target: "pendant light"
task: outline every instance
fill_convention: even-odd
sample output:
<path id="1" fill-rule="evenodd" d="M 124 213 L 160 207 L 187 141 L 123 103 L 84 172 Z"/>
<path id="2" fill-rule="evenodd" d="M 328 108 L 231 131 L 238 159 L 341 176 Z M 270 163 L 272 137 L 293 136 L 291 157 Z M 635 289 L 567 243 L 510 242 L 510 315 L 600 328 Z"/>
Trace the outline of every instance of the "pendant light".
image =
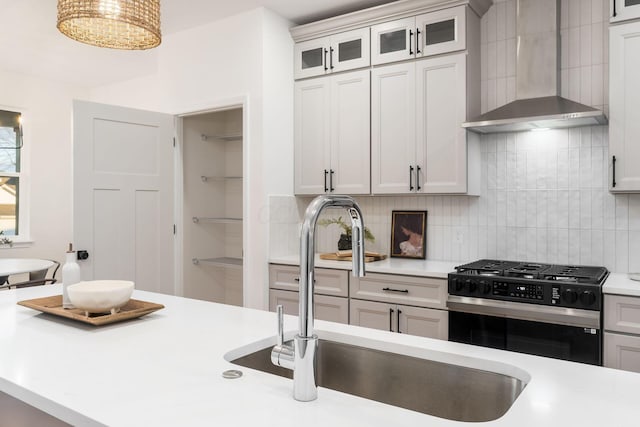
<path id="1" fill-rule="evenodd" d="M 128 50 L 150 49 L 159 45 L 161 41 L 160 18 L 160 0 L 58 0 L 57 9 L 57 28 L 65 35 L 75 40 L 95 46 Z"/>

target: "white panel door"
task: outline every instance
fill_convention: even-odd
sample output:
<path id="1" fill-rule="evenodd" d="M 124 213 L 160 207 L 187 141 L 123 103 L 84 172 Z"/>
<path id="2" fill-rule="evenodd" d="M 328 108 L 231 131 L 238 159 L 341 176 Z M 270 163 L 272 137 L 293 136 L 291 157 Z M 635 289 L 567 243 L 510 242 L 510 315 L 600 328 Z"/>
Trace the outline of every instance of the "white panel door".
<path id="1" fill-rule="evenodd" d="M 370 70 L 365 70 L 336 75 L 331 78 L 331 155 L 329 183 L 330 191 L 342 194 L 370 194 Z"/>
<path id="2" fill-rule="evenodd" d="M 295 181 L 294 189 L 296 195 L 316 195 L 328 192 L 329 177 L 330 123 L 330 76 L 295 82 L 294 137 L 294 172 Z"/>
<path id="3" fill-rule="evenodd" d="M 74 187 L 73 198 L 73 232 L 76 249 L 89 250 L 89 258 L 81 263 L 83 280 L 100 279 L 122 279 L 134 281 L 137 289 L 174 294 L 174 180 L 173 119 L 170 115 L 79 101 L 73 101 Z"/>
<path id="4" fill-rule="evenodd" d="M 417 136 L 418 180 L 418 191 L 426 193 L 465 193 L 467 188 L 467 161 L 466 130 L 460 126 L 466 119 L 466 53 L 455 54 L 416 61 L 417 87 Z"/>
<path id="5" fill-rule="evenodd" d="M 371 112 L 372 128 L 371 142 L 371 156 L 372 194 L 398 194 L 415 192 L 415 167 L 416 155 L 415 122 L 416 118 L 415 71 L 415 63 L 411 62 L 375 68 L 372 72 L 372 91 Z"/>
<path id="6" fill-rule="evenodd" d="M 329 67 L 329 51 L 330 37 L 324 37 L 294 44 L 294 78 L 298 79 L 322 75 L 330 72 Z"/>
<path id="7" fill-rule="evenodd" d="M 397 323 L 397 313 L 395 305 L 378 302 L 357 300 L 358 299 L 350 299 L 350 324 L 370 328 L 395 332 Z"/>
<path id="8" fill-rule="evenodd" d="M 638 141 L 640 137 L 640 81 L 640 21 L 627 24 L 612 26 L 610 30 L 610 103 L 609 134 L 610 175 L 609 184 L 611 192 L 640 192 L 640 145 Z"/>
<path id="9" fill-rule="evenodd" d="M 446 340 L 448 339 L 448 311 L 444 310 L 431 309 L 397 305 L 398 315 L 398 321 L 397 332 L 431 338 Z"/>

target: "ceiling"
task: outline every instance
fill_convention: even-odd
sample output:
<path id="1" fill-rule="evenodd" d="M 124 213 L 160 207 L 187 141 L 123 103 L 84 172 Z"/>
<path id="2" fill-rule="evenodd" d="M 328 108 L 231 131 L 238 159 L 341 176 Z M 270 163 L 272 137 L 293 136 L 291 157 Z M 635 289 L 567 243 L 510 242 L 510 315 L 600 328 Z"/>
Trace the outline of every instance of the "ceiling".
<path id="1" fill-rule="evenodd" d="M 155 71 L 157 50 L 141 51 L 123 51 L 93 47 L 68 39 L 56 30 L 56 0 L 0 0 L 0 70 L 42 76 L 56 80 L 89 87 L 102 85 L 150 74 Z M 297 25 L 355 10 L 391 2 L 396 0 L 178 0 L 161 0 L 161 22 L 163 35 L 169 34 L 215 21 L 259 7 L 267 7 Z"/>

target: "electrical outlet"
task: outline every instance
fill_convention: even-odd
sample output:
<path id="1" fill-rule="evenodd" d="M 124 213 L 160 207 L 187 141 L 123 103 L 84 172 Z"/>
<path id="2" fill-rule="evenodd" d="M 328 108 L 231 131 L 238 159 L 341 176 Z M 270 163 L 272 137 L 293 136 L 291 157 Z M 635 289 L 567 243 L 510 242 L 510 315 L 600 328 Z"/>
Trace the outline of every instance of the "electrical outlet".
<path id="1" fill-rule="evenodd" d="M 464 233 L 460 231 L 456 231 L 458 232 L 455 232 L 454 241 L 456 244 L 463 244 L 464 242 Z"/>

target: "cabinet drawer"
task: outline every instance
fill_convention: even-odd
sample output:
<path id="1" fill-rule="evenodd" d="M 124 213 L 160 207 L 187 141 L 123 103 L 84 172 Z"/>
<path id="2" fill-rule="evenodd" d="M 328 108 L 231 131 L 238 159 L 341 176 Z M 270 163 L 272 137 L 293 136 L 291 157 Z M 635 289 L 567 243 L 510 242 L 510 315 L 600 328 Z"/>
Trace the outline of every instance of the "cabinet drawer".
<path id="1" fill-rule="evenodd" d="M 314 295 L 314 303 L 315 319 L 347 324 L 349 323 L 349 302 L 348 298 L 320 295 Z M 269 310 L 275 312 L 277 305 L 281 304 L 285 314 L 297 316 L 299 312 L 299 292 L 271 289 L 269 295 Z"/>
<path id="2" fill-rule="evenodd" d="M 346 270 L 340 270 L 319 268 L 315 268 L 315 294 L 348 297 L 348 292 L 349 272 Z M 295 266 L 277 265 L 271 264 L 269 270 L 269 287 L 272 289 L 277 289 L 293 291 L 299 291 L 299 267 Z"/>
<path id="3" fill-rule="evenodd" d="M 446 279 L 392 275 L 371 273 L 362 278 L 350 278 L 350 288 L 351 297 L 368 300 L 425 307 L 445 309 L 447 296 L 447 283 Z"/>
<path id="4" fill-rule="evenodd" d="M 605 295 L 604 320 L 605 330 L 629 333 L 640 334 L 640 298 L 613 295 Z"/>
<path id="5" fill-rule="evenodd" d="M 607 367 L 640 373 L 640 336 L 631 336 L 605 332 L 604 337 L 604 366 Z"/>

